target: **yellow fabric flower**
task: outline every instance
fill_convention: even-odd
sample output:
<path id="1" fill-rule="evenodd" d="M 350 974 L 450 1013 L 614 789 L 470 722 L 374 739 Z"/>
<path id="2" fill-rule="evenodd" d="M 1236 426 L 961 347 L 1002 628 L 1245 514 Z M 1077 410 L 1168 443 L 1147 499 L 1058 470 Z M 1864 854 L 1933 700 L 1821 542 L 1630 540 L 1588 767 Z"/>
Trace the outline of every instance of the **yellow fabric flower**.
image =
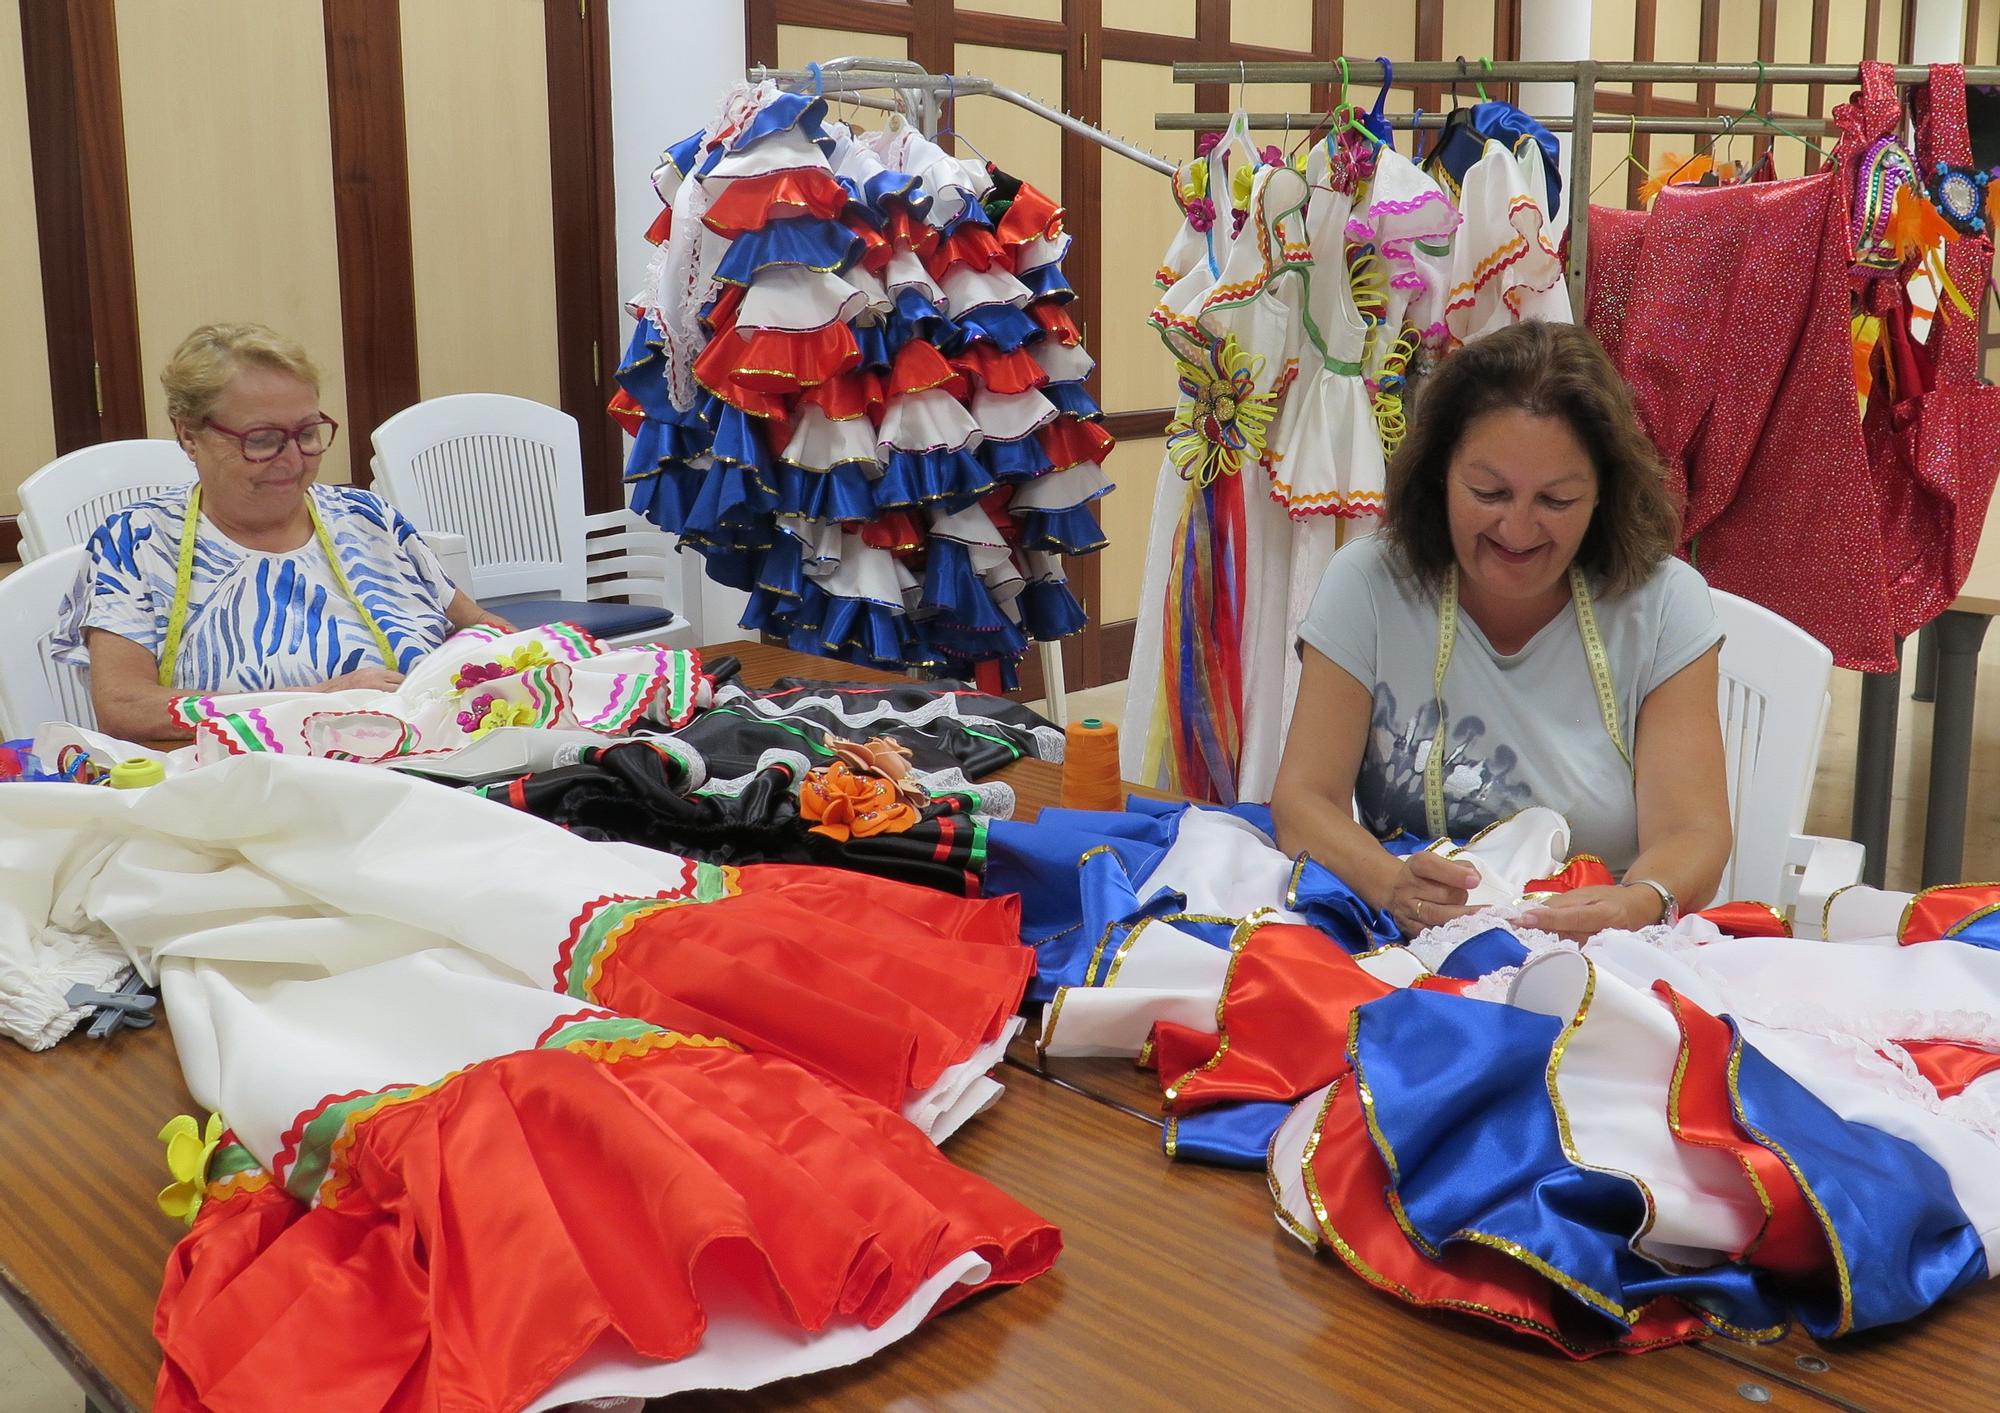
<path id="1" fill-rule="evenodd" d="M 1256 385 L 1266 363 L 1262 357 L 1242 351 L 1234 334 L 1211 344 L 1200 362 L 1179 361 L 1179 403 L 1167 427 L 1167 450 L 1181 477 L 1205 488 L 1220 475 L 1236 475 L 1246 459 L 1254 463 L 1261 459 L 1278 400 L 1276 390 L 1259 391 Z"/>
<path id="2" fill-rule="evenodd" d="M 175 1181 L 160 1191 L 155 1201 L 163 1213 L 192 1225 L 204 1198 L 208 1163 L 220 1141 L 224 1128 L 220 1115 L 211 1114 L 204 1129 L 193 1116 L 182 1114 L 174 1117 L 159 1131 L 158 1138 L 165 1146 L 166 1164 Z"/>
<path id="3" fill-rule="evenodd" d="M 472 733 L 475 737 L 502 726 L 531 726 L 535 724 L 537 715 L 536 709 L 528 704 L 496 700 L 489 708 L 477 727 Z"/>
<path id="4" fill-rule="evenodd" d="M 1231 173 L 1231 194 L 1233 205 L 1240 210 L 1247 210 L 1255 177 L 1255 169 L 1246 162 Z"/>
<path id="5" fill-rule="evenodd" d="M 536 667 L 552 665 L 553 661 L 540 641 L 536 641 L 515 648 L 504 660 L 507 666 L 516 672 L 526 671 Z"/>

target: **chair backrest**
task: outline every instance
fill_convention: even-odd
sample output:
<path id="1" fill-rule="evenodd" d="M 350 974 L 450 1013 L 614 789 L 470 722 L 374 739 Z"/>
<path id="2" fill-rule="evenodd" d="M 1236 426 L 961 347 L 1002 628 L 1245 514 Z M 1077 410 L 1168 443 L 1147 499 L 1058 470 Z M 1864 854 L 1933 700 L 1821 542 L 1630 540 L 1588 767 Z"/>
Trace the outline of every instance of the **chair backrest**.
<path id="1" fill-rule="evenodd" d="M 381 492 L 422 530 L 443 530 L 465 536 L 470 546 L 474 583 L 462 587 L 481 600 L 532 594 L 578 601 L 586 599 L 582 465 L 577 423 L 562 411 L 528 400 L 500 394 L 461 394 L 424 401 L 389 418 L 372 434 Z"/>
<path id="2" fill-rule="evenodd" d="M 1726 757 L 1729 798 L 1735 845 L 1717 897 L 1777 902 L 1790 839 L 1803 828 L 1829 705 L 1830 651 L 1807 632 L 1764 607 L 1725 592 L 1713 591 L 1714 607 L 1726 638 L 1720 655 L 1719 699 Z"/>
<path id="3" fill-rule="evenodd" d="M 192 461 L 176 441 L 169 439 L 138 439 L 101 443 L 68 453 L 34 472 L 19 487 L 22 559 L 31 560 L 69 546 L 82 545 L 110 514 L 124 506 L 192 483 L 197 475 Z"/>
<path id="4" fill-rule="evenodd" d="M 0 738 L 27 737 L 44 721 L 59 720 L 94 728 L 96 724 L 85 671 L 54 662 L 49 641 L 57 624 L 58 610 L 88 559 L 85 548 L 70 545 L 39 557 L 0 579 Z"/>

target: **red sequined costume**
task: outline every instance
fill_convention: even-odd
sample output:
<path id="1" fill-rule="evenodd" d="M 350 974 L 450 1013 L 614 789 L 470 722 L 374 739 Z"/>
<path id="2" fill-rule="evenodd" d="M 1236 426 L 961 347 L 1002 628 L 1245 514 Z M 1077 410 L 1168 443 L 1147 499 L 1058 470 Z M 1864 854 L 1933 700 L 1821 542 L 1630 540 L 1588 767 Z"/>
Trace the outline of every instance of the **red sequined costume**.
<path id="1" fill-rule="evenodd" d="M 1687 501 L 1681 549 L 1715 586 L 1771 607 L 1827 644 L 1842 667 L 1892 671 L 1897 641 L 1948 605 L 1966 573 L 2000 457 L 2000 392 L 1975 386 L 1976 333 L 1945 320 L 1921 358 L 1935 363 L 1934 390 L 1892 403 L 1881 379 L 1864 420 L 1855 394 L 1850 318 L 1853 155 L 1895 125 L 1897 108 L 1890 70 L 1865 65 L 1863 94 L 1835 111 L 1844 135 L 1835 165 L 1800 179 L 1715 188 L 1668 186 L 1645 216 L 1593 210 L 1587 318 L 1632 386 L 1640 417 L 1665 458 L 1670 487 Z M 1962 71 L 1937 65 L 1919 133 L 1918 163 L 1966 159 Z M 1906 340 L 1908 297 L 1899 279 L 1880 279 L 1868 297 L 1896 305 L 1884 343 L 1892 357 Z M 1952 246 L 1954 278 L 1974 288 L 1992 259 L 1989 243 L 1967 239 Z"/>

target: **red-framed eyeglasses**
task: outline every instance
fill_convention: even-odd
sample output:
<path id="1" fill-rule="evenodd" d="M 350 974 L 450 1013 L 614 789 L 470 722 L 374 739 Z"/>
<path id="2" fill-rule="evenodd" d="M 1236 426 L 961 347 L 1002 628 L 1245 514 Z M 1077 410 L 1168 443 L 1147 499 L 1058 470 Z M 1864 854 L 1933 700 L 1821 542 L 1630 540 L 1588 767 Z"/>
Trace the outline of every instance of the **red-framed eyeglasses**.
<path id="1" fill-rule="evenodd" d="M 244 460 L 254 463 L 268 462 L 282 454 L 288 442 L 296 442 L 303 457 L 322 456 L 332 445 L 338 430 L 338 422 L 322 414 L 317 420 L 291 430 L 273 426 L 259 426 L 240 431 L 206 418 L 207 426 L 237 441 Z"/>

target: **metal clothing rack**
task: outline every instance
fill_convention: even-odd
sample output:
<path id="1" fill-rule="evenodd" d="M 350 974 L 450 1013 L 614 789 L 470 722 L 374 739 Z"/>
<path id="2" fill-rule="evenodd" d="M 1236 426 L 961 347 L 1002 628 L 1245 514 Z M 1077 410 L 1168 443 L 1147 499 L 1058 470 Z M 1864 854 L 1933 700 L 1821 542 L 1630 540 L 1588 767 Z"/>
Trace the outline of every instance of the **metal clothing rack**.
<path id="1" fill-rule="evenodd" d="M 772 81 L 788 91 L 834 94 L 853 104 L 901 113 L 929 137 L 941 131 L 943 103 L 970 96 L 989 96 L 1015 105 L 1162 175 L 1173 176 L 1175 163 L 1020 92 L 976 75 L 933 74 L 914 61 L 845 55 L 798 71 L 752 66 L 746 71 L 750 82 Z M 1043 670 L 1046 713 L 1059 728 L 1068 726 L 1065 671 L 1059 642 L 1045 641 L 1038 644 Z M 871 96 L 883 90 L 896 94 L 894 101 Z"/>
<path id="2" fill-rule="evenodd" d="M 1596 91 L 1600 84 L 1638 82 L 1756 83 L 1759 96 L 1771 84 L 1834 84 L 1859 82 L 1858 65 L 1682 62 L 1494 61 L 1471 66 L 1459 60 L 1394 63 L 1394 78 L 1417 83 L 1456 85 L 1487 82 L 1570 84 L 1575 92 L 1571 115 L 1540 118 L 1551 132 L 1717 134 L 1767 131 L 1747 115 L 1708 117 L 1606 115 L 1597 112 Z M 1391 76 L 1377 59 L 1346 59 L 1340 63 L 1315 61 L 1240 62 L 1175 61 L 1172 75 L 1175 82 L 1214 84 L 1301 83 L 1376 85 Z M 1568 179 L 1569 285 L 1573 306 L 1582 309 L 1588 252 L 1588 211 L 1594 144 L 1571 142 Z M 1230 113 L 1197 112 L 1157 114 L 1155 128 L 1163 131 L 1216 130 L 1228 125 Z M 1255 112 L 1247 115 L 1252 128 L 1310 131 L 1325 122 L 1325 113 Z M 1833 125 L 1825 119 L 1786 117 L 1785 128 L 1801 135 L 1828 132 Z M 1424 114 L 1420 118 L 1387 114 L 1391 127 L 1441 127 L 1445 114 Z M 1899 65 L 1893 71 L 1898 84 L 1925 82 L 1929 76 L 1928 65 Z M 1965 68 L 1969 84 L 2000 84 L 2000 65 Z"/>
<path id="3" fill-rule="evenodd" d="M 848 102 L 901 112 L 928 136 L 940 131 L 941 97 L 949 101 L 971 96 L 988 96 L 1008 102 L 1163 175 L 1172 176 L 1176 167 L 1172 161 L 1009 87 L 975 75 L 933 74 L 913 61 L 846 56 L 817 65 L 815 70 L 782 70 L 753 66 L 746 71 L 751 82 L 770 80 L 791 91 L 849 95 Z M 887 89 L 898 94 L 898 102 L 868 98 L 867 92 Z"/>

